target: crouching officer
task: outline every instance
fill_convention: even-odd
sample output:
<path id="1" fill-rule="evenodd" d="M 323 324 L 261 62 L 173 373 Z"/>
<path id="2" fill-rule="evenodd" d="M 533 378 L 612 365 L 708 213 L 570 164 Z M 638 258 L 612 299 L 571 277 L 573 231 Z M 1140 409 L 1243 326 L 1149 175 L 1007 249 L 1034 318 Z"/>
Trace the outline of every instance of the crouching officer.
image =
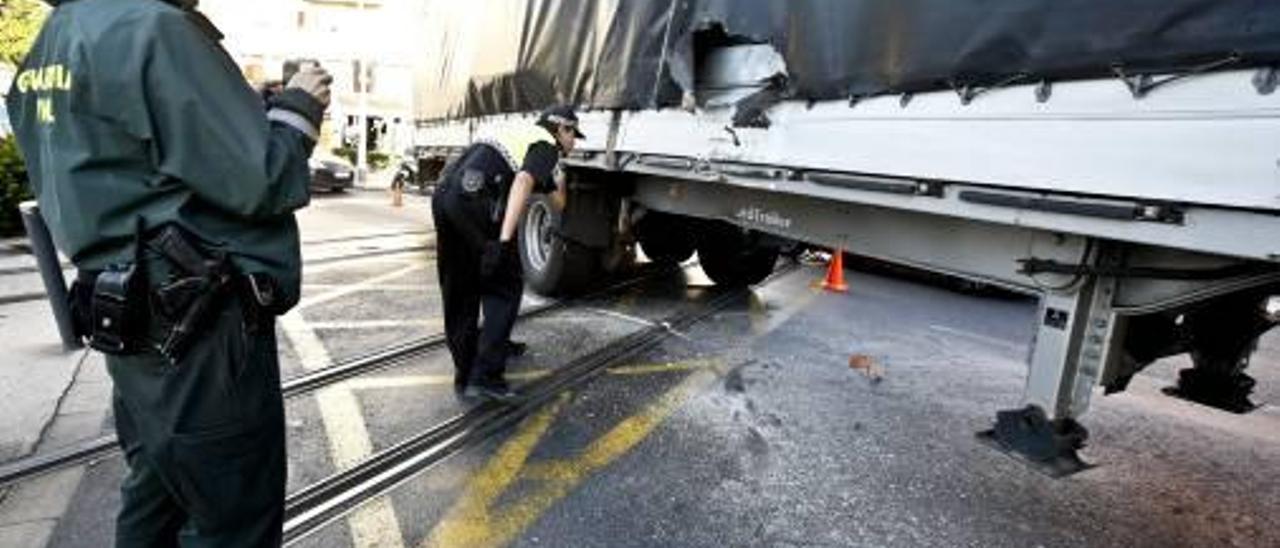
<path id="1" fill-rule="evenodd" d="M 294 211 L 308 204 L 308 162 L 329 96 L 330 76 L 316 67 L 297 74 L 266 109 L 219 43 L 220 33 L 185 0 L 49 0 L 55 6 L 8 94 L 8 111 L 29 171 L 34 192 L 55 242 L 79 269 L 71 304 L 89 344 L 103 352 L 115 387 L 113 402 L 117 432 L 129 466 L 116 527 L 116 546 L 278 546 L 281 539 L 286 464 L 283 415 L 273 318 L 297 302 L 300 290 L 300 246 Z"/>
<path id="2" fill-rule="evenodd" d="M 438 278 L 443 296 L 447 342 L 455 365 L 455 391 L 466 397 L 508 401 L 517 397 L 503 378 L 507 357 L 520 345 L 508 342 L 519 309 L 523 288 L 522 272 L 514 238 L 531 192 L 553 193 L 553 201 L 563 208 L 565 193 L 563 178 L 557 176 L 559 159 L 573 150 L 576 138 L 583 138 L 574 109 L 561 105 L 542 112 L 536 124 L 522 131 L 480 140 L 468 147 L 447 169 L 433 198 L 432 209 L 436 229 Z M 482 330 L 476 326 L 481 308 L 484 318 Z"/>

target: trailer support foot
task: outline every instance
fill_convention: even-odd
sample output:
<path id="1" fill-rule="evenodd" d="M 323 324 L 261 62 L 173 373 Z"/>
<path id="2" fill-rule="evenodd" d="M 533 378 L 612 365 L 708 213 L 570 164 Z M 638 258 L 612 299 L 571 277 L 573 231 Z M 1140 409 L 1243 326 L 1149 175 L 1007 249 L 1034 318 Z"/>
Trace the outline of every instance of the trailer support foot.
<path id="1" fill-rule="evenodd" d="M 1064 477 L 1093 467 L 1079 458 L 1077 451 L 1084 446 L 1088 433 L 1086 429 L 1074 420 L 1069 418 L 1049 420 L 1042 409 L 1037 406 L 1030 405 L 1025 408 L 998 412 L 995 428 L 978 433 L 978 438 L 985 443 L 1028 464 L 1035 470 L 1054 478 Z"/>
<path id="2" fill-rule="evenodd" d="M 1180 370 L 1178 385 L 1162 389 L 1165 394 L 1203 405 L 1238 414 L 1247 414 L 1258 407 L 1249 397 L 1255 384 L 1255 380 L 1247 374 L 1237 373 L 1224 375 L 1217 372 L 1194 368 Z"/>
<path id="3" fill-rule="evenodd" d="M 1180 371 L 1178 385 L 1165 389 L 1166 394 L 1204 405 L 1239 414 L 1248 413 L 1257 407 L 1249 398 L 1255 383 L 1254 379 L 1245 373 L 1260 337 L 1276 325 L 1278 321 L 1264 309 L 1271 291 L 1249 292 L 1221 299 L 1188 314 L 1185 322 L 1190 335 L 1189 346 L 1193 367 Z"/>

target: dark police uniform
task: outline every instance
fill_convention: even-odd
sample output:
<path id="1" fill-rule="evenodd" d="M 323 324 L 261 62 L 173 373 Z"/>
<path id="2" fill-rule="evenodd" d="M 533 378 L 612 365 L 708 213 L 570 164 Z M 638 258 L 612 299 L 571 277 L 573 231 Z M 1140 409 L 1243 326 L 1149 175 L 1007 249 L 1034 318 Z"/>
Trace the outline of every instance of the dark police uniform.
<path id="1" fill-rule="evenodd" d="M 523 290 L 521 267 L 513 246 L 496 271 L 487 276 L 482 275 L 481 262 L 486 244 L 498 240 L 509 190 L 517 172 L 526 172 L 534 178 L 534 192 L 552 192 L 556 187 L 554 174 L 561 156 L 551 134 L 543 128 L 534 126 L 527 131 L 509 134 L 500 139 L 482 140 L 470 146 L 448 168 L 433 199 L 432 208 L 437 240 L 437 266 L 444 304 L 446 336 L 455 367 L 455 390 L 461 392 L 467 385 L 507 390 L 503 375 L 511 347 L 508 342 L 518 312 Z M 483 330 L 476 326 L 481 308 L 484 316 Z"/>
<path id="2" fill-rule="evenodd" d="M 117 519 L 116 546 L 272 546 L 280 544 L 286 465 L 282 404 L 273 317 L 296 303 L 300 290 L 300 245 L 293 212 L 309 203 L 307 162 L 325 105 L 296 88 L 275 97 L 270 113 L 217 41 L 222 37 L 202 15 L 156 0 L 59 0 L 14 81 L 6 103 L 37 199 L 57 246 L 80 270 L 76 309 L 96 322 L 108 307 L 93 297 L 104 274 L 134 266 L 144 274 L 141 293 L 130 293 L 144 314 L 128 348 L 106 356 L 107 366 L 114 382 L 114 410 L 118 435 L 130 469 L 122 486 L 123 506 Z M 145 241 L 163 227 L 177 231 L 209 266 L 219 257 L 223 277 L 198 277 Z M 195 335 L 183 352 L 163 355 L 157 350 L 194 305 L 164 308 L 157 303 L 205 304 Z M 161 300 L 159 288 L 190 280 L 194 288 L 186 300 Z"/>

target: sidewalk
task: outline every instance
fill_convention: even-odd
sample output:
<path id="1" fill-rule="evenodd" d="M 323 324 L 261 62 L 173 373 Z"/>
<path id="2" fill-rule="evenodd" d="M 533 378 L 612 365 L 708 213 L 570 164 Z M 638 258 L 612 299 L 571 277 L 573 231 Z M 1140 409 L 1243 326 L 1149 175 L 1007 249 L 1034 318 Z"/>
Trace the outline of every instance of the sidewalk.
<path id="1" fill-rule="evenodd" d="M 109 433 L 111 385 L 101 353 L 63 350 L 44 287 L 24 238 L 0 239 L 0 443 L 0 465 L 34 454 L 43 454 Z M 75 495 L 87 467 L 77 466 L 0 489 L 0 547 L 16 546 L 45 547 Z M 374 196 L 388 191 L 394 171 L 389 169 L 373 173 L 352 192 Z M 374 243 L 358 241 L 333 243 L 310 250 L 307 257 L 314 259 L 352 247 L 363 249 Z M 418 234 L 399 237 L 390 236 L 375 242 L 381 246 L 409 246 L 422 239 Z M 63 272 L 69 281 L 75 272 L 69 268 Z"/>
<path id="2" fill-rule="evenodd" d="M 64 350 L 38 273 L 33 269 L 35 262 L 31 256 L 14 251 L 22 248 L 8 240 L 0 242 L 0 325 L 0 341 L 4 358 L 0 358 L 0 464 L 39 452 L 43 453 L 101 435 L 108 414 L 111 386 L 101 354 Z M 84 468 L 77 467 L 31 480 L 0 491 L 0 546 L 44 546 L 75 492 Z"/>
<path id="3" fill-rule="evenodd" d="M 8 238 L 0 238 L 0 257 L 4 257 L 13 254 L 24 254 L 29 253 L 30 249 L 29 243 L 26 237 L 12 237 Z"/>
<path id="4" fill-rule="evenodd" d="M 385 191 L 389 190 L 397 168 L 396 162 L 391 162 L 393 164 L 382 170 L 368 172 L 365 177 L 365 180 L 356 183 L 354 190 L 361 191 L 373 191 L 378 190 Z"/>
<path id="5" fill-rule="evenodd" d="M 30 253 L 29 245 L 25 237 L 0 239 L 0 306 L 11 303 L 41 300 L 45 298 L 45 289 L 37 271 L 36 259 Z M 62 258 L 65 276 L 68 280 L 75 274 L 66 258 Z"/>

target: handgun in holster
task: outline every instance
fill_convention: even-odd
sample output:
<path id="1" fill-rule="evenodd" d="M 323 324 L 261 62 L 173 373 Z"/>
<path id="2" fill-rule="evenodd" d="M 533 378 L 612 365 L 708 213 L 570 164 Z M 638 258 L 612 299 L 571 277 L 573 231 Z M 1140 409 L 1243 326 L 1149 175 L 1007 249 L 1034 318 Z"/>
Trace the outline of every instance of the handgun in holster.
<path id="1" fill-rule="evenodd" d="M 156 289 L 153 296 L 156 311 L 173 323 L 157 348 L 158 353 L 176 365 L 190 348 L 196 334 L 218 311 L 229 294 L 236 277 L 235 269 L 227 256 L 221 252 L 207 256 L 176 226 L 169 225 L 148 241 L 147 246 L 165 258 L 175 269 L 175 274 L 165 283 Z"/>

